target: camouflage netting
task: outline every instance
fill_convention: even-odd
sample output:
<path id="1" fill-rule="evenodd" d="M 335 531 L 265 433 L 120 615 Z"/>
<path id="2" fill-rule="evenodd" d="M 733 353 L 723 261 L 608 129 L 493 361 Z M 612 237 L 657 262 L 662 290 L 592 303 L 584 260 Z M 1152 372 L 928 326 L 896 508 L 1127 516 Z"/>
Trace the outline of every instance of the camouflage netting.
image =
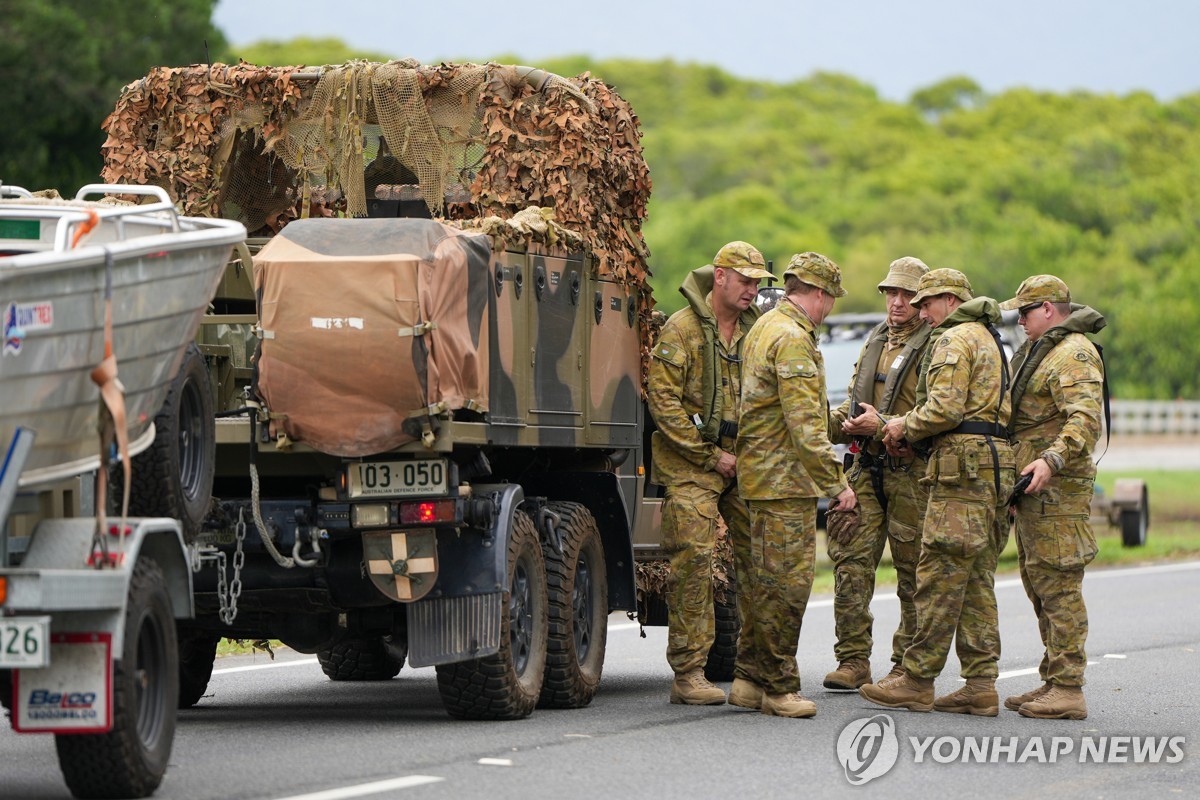
<path id="1" fill-rule="evenodd" d="M 332 68 L 257 67 L 246 64 L 158 68 L 126 88 L 104 127 L 109 136 L 104 146 L 103 180 L 164 186 L 186 214 L 239 219 L 253 232 L 273 233 L 290 219 L 317 214 L 367 215 L 369 202 L 420 196 L 434 216 L 509 218 L 530 206 L 552 208 L 557 224 L 586 234 L 585 248 L 597 257 L 599 273 L 642 290 L 646 310 L 651 305 L 645 288 L 647 252 L 641 232 L 651 185 L 641 148 L 638 121 L 630 106 L 606 85 L 585 74 L 571 80 L 523 67 L 465 64 L 423 66 L 409 60 L 382 64 L 355 62 Z"/>
<path id="2" fill-rule="evenodd" d="M 352 62 L 338 67 L 258 67 L 247 64 L 158 68 L 125 88 L 112 114 L 105 121 L 104 182 L 154 184 L 166 188 L 185 214 L 239 219 L 254 236 L 275 234 L 292 219 L 320 215 L 367 216 L 371 203 L 423 203 L 429 214 L 492 233 L 498 245 L 563 244 L 595 255 L 599 274 L 627 285 L 637 294 L 644 325 L 643 376 L 647 371 L 653 329 L 646 246 L 641 231 L 651 187 L 636 114 L 614 90 L 585 73 L 571 80 L 526 67 L 466 64 L 427 66 L 408 60 L 383 63 Z M 497 225 L 534 206 L 548 224 Z"/>

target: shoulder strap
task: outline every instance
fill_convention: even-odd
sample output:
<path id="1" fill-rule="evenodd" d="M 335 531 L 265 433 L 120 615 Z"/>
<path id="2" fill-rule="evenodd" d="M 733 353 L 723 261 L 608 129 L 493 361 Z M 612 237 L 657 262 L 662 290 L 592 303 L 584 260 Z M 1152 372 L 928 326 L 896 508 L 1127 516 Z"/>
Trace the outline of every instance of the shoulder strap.
<path id="1" fill-rule="evenodd" d="M 1107 370 L 1101 345 L 1089 339 L 1096 351 L 1100 359 L 1102 368 L 1102 390 L 1105 421 L 1105 431 L 1106 435 L 1105 454 L 1106 454 L 1111 438 L 1110 388 L 1107 376 Z M 1097 462 L 1105 455 L 1103 454 L 1097 458 Z"/>
<path id="2" fill-rule="evenodd" d="M 923 326 L 912 333 L 901 351 L 901 362 L 898 367 L 889 369 L 884 389 L 880 411 L 884 413 L 890 413 L 896 397 L 897 390 L 913 367 L 913 354 L 927 344 L 931 328 Z"/>

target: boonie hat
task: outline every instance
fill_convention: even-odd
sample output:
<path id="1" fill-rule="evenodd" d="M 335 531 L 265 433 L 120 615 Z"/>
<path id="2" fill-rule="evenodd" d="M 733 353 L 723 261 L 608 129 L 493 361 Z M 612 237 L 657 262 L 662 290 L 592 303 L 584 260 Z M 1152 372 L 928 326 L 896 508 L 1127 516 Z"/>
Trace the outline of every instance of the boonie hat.
<path id="1" fill-rule="evenodd" d="M 916 292 L 920 278 L 929 271 L 929 267 L 920 259 L 913 257 L 901 257 L 890 264 L 888 273 L 884 280 L 877 285 L 880 293 L 889 288 L 900 289 L 905 291 Z"/>
<path id="2" fill-rule="evenodd" d="M 847 293 L 841 285 L 841 273 L 839 267 L 831 260 L 823 255 L 813 252 L 805 252 L 792 256 L 783 274 L 794 276 L 803 282 L 823 290 L 834 297 L 843 297 Z"/>
<path id="3" fill-rule="evenodd" d="M 1000 310 L 1011 310 L 1046 302 L 1057 303 L 1070 303 L 1071 299 L 1068 287 L 1061 279 L 1049 274 L 1042 274 L 1029 277 L 1020 284 L 1015 297 L 999 304 Z"/>
<path id="4" fill-rule="evenodd" d="M 949 268 L 941 268 L 931 270 L 920 277 L 917 287 L 917 293 L 909 303 L 916 308 L 926 298 L 944 294 L 952 294 L 965 302 L 971 300 L 973 296 L 970 283 L 964 274 L 957 270 Z"/>
<path id="5" fill-rule="evenodd" d="M 760 251 L 745 241 L 733 241 L 720 248 L 711 266 L 731 269 L 746 277 L 756 279 L 767 279 L 775 277 L 765 269 L 765 260 Z"/>

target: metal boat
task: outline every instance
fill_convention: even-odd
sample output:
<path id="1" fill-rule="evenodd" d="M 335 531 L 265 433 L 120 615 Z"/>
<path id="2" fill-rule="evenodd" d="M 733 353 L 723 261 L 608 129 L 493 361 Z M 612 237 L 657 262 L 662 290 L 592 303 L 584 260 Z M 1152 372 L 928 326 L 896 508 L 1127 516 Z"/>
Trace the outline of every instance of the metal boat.
<path id="1" fill-rule="evenodd" d="M 105 358 L 105 296 L 111 297 L 112 345 L 124 391 L 131 456 L 154 442 L 153 420 L 223 274 L 233 247 L 247 236 L 244 226 L 236 222 L 179 216 L 165 191 L 158 187 L 92 184 L 81 188 L 73 200 L 44 200 L 14 186 L 0 187 L 0 320 L 3 324 L 3 350 L 0 354 L 0 447 L 14 440 L 18 428 L 32 429 L 36 436 L 20 477 L 21 488 L 37 487 L 96 469 L 100 463 L 98 428 L 100 399 L 89 373 Z M 151 201 L 143 204 L 110 204 L 87 199 L 103 195 L 141 195 Z"/>

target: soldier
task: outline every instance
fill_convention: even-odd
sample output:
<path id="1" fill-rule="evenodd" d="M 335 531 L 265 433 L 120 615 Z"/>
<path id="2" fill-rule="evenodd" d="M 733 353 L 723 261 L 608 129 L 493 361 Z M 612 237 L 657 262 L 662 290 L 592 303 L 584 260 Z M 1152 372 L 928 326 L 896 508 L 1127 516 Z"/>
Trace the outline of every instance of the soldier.
<path id="1" fill-rule="evenodd" d="M 846 400 L 830 414 L 833 442 L 853 442 L 859 453 L 848 475 L 859 501 L 859 530 L 849 541 L 839 541 L 831 535 L 826 544 L 835 572 L 834 610 L 838 667 L 824 678 L 824 687 L 836 690 L 854 690 L 871 681 L 872 615 L 868 607 L 875 588 L 875 574 L 887 542 L 896 572 L 902 620 L 892 639 L 892 674 L 900 673 L 900 662 L 917 626 L 913 600 L 916 565 L 920 547 L 919 535 L 928 497 L 927 490 L 917 480 L 925 474 L 926 461 L 908 448 L 903 457 L 888 456 L 882 444 L 882 428 L 887 418 L 914 408 L 918 369 L 931 330 L 911 304 L 920 278 L 929 268 L 919 259 L 906 257 L 894 260 L 878 290 L 886 296 L 887 318 L 871 331 L 859 357 Z"/>
<path id="2" fill-rule="evenodd" d="M 715 637 L 712 560 L 716 544 L 718 514 L 731 532 L 747 533 L 749 522 L 745 505 L 736 495 L 737 460 L 733 452 L 737 433 L 736 415 L 741 386 L 741 353 L 745 335 L 759 315 L 754 303 L 760 279 L 772 277 L 759 250 L 744 242 L 734 241 L 721 248 L 711 264 L 693 271 L 679 289 L 690 305 L 669 317 L 654 348 L 648 379 L 648 407 L 658 429 L 652 435 L 652 481 L 665 487 L 661 529 L 664 547 L 671 553 L 671 581 L 668 596 L 668 635 L 667 658 L 676 676 L 670 691 L 671 704 L 724 704 L 725 693 L 706 679 L 703 668 Z"/>
<path id="3" fill-rule="evenodd" d="M 739 493 L 749 503 L 750 531 L 732 531 L 743 612 L 742 628 L 729 703 L 784 717 L 813 717 L 816 705 L 802 695 L 796 657 L 800 628 L 813 580 L 817 497 L 837 498 L 834 508 L 853 509 L 856 502 L 829 439 L 824 365 L 816 342 L 816 329 L 830 313 L 836 299 L 844 295 L 839 267 L 824 256 L 809 252 L 793 256 L 785 273 L 785 298 L 757 323 L 745 339 L 745 369 L 737 445 Z"/>
<path id="4" fill-rule="evenodd" d="M 1017 440 L 1017 463 L 1033 480 L 1016 502 L 1016 532 L 1022 581 L 1036 613 L 1045 652 L 1038 671 L 1044 684 L 1032 691 L 1005 699 L 1005 706 L 1023 716 L 1046 719 L 1085 719 L 1087 712 L 1083 691 L 1088 621 L 1082 591 L 1084 569 L 1098 551 L 1089 518 L 1095 471 L 1091 453 L 1100 434 L 1104 371 L 1098 351 L 1085 334 L 1098 332 L 1106 325 L 1103 316 L 1087 306 L 1072 305 L 1068 286 L 1053 275 L 1036 275 L 1022 282 L 1015 297 L 999 305 L 1003 310 L 1020 309 L 1019 322 L 1029 337 L 1015 355 L 1010 429 Z"/>
<path id="5" fill-rule="evenodd" d="M 1000 648 L 994 581 L 998 553 L 1007 541 L 1006 504 L 1015 480 L 1015 462 L 1006 427 L 1010 409 L 1006 360 L 994 323 L 1001 318 L 997 302 L 988 297 L 973 298 L 967 277 L 955 269 L 935 269 L 923 275 L 912 303 L 933 329 L 925 358 L 914 410 L 885 423 L 884 445 L 928 442 L 931 446 L 927 473 L 930 495 L 923 528 L 915 597 L 917 629 L 902 659 L 903 672 L 859 688 L 862 697 L 887 707 L 996 716 L 999 702 L 994 687 Z M 967 686 L 934 701 L 933 679 L 942 671 L 953 639 Z"/>

